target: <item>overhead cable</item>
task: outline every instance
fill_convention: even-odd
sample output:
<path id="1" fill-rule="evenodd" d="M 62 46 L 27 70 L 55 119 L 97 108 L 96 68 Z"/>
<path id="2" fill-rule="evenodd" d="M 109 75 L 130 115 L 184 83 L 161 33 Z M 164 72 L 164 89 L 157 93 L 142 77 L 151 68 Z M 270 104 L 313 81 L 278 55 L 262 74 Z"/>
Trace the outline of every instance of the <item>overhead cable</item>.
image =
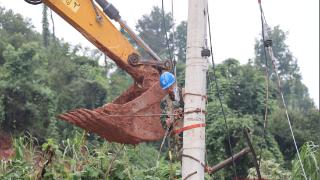
<path id="1" fill-rule="evenodd" d="M 281 82 L 280 77 L 277 71 L 276 64 L 276 58 L 274 55 L 272 45 L 272 40 L 270 39 L 266 39 L 264 41 L 265 48 L 271 60 L 273 69 L 276 75 L 277 80 L 277 84 L 278 90 L 280 94 L 282 102 L 283 108 L 284 106 L 286 116 L 290 130 L 291 134 L 297 154 L 302 171 L 303 175 L 306 180 L 308 179 L 301 159 L 299 150 L 297 146 L 297 145 L 293 131 L 290 119 L 288 114 L 288 110 L 285 102 L 283 93 L 281 87 Z M 261 14 L 261 18 L 263 26 L 263 31 L 262 36 L 265 38 L 266 38 L 267 35 L 269 38 L 268 30 L 268 26 L 266 22 L 262 6 L 261 1 L 262 0 L 258 0 L 259 5 Z"/>
<path id="2" fill-rule="evenodd" d="M 218 80 L 215 71 L 215 64 L 213 54 L 212 40 L 211 29 L 211 24 L 209 10 L 208 6 L 207 5 L 208 20 L 207 18 L 208 23 L 209 33 L 209 38 L 211 55 L 212 67 L 215 84 L 215 85 L 217 92 L 220 105 L 223 115 L 226 131 L 227 132 L 229 149 L 231 154 L 233 169 L 235 178 L 236 177 L 238 177 L 236 168 L 236 164 L 234 158 L 234 154 L 232 149 L 230 133 L 226 116 L 222 102 L 221 96 L 221 92 L 218 84 Z"/>

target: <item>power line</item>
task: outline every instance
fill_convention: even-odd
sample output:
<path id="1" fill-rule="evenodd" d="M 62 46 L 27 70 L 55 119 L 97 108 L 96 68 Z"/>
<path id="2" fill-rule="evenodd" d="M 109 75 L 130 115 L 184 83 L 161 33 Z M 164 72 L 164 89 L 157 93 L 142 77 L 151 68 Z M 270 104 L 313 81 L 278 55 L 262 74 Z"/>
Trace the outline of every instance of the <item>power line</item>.
<path id="1" fill-rule="evenodd" d="M 208 6 L 207 5 L 208 20 L 209 36 L 210 48 L 211 54 L 212 68 L 214 77 L 215 85 L 218 95 L 218 97 L 220 105 L 223 115 L 225 126 L 227 132 L 228 140 L 229 149 L 231 153 L 231 155 L 233 166 L 234 174 L 236 178 L 238 177 L 237 173 L 236 166 L 234 158 L 233 150 L 232 149 L 230 133 L 229 129 L 225 112 L 223 106 L 221 96 L 221 92 L 218 83 L 217 77 L 215 71 L 215 65 L 213 56 L 212 51 L 213 53 L 212 41 L 211 28 L 211 24 L 209 10 Z"/>
<path id="2" fill-rule="evenodd" d="M 267 122 L 268 124 L 268 110 L 269 92 L 269 70 L 267 54 L 266 48 L 263 48 L 265 61 L 265 87 L 265 112 L 264 117 L 263 132 L 264 144 L 266 144 Z M 263 11 L 261 6 L 260 5 L 261 17 L 262 35 L 263 40 L 263 45 L 265 45 L 264 42 L 266 42 L 265 40 L 265 36 L 264 31 L 266 27 L 264 22 L 266 22 Z M 260 145 L 259 155 L 259 159 L 258 161 L 259 167 L 261 167 L 262 151 L 262 145 Z"/>
<path id="3" fill-rule="evenodd" d="M 177 74 L 176 70 L 177 72 L 176 66 L 177 62 L 175 58 L 175 25 L 174 10 L 174 3 L 173 1 L 175 0 L 171 0 L 171 11 L 173 24 L 172 31 L 172 43 L 173 55 L 172 53 L 173 57 L 172 56 L 173 60 L 173 64 L 174 66 L 173 69 L 175 77 L 177 75 L 176 72 Z"/>
<path id="4" fill-rule="evenodd" d="M 291 134 L 294 144 L 297 154 L 301 167 L 303 174 L 303 175 L 306 180 L 308 179 L 301 159 L 299 150 L 297 146 L 297 145 L 293 131 L 290 119 L 288 114 L 288 110 L 285 102 L 283 93 L 281 87 L 281 81 L 278 72 L 277 73 L 276 62 L 275 64 L 276 59 L 273 52 L 272 45 L 272 41 L 271 39 L 268 39 L 264 40 L 264 42 L 265 48 L 271 60 L 273 69 L 276 75 L 277 80 L 277 84 L 278 90 L 280 94 L 282 102 L 283 108 L 284 106 L 286 116 Z M 262 34 L 263 38 L 266 38 L 266 34 L 268 37 L 268 32 L 267 30 L 268 26 L 266 22 L 262 6 L 261 1 L 262 0 L 258 0 L 259 5 L 261 14 L 261 19 L 263 26 Z"/>

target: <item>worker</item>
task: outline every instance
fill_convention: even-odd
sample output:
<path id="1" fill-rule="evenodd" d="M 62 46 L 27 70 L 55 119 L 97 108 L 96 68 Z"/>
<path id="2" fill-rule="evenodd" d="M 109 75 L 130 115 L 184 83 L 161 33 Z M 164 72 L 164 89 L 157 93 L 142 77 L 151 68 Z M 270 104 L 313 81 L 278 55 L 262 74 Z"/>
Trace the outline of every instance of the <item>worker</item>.
<path id="1" fill-rule="evenodd" d="M 172 73 L 168 72 L 164 72 L 160 77 L 160 85 L 162 89 L 167 91 L 170 96 L 174 96 L 173 100 L 179 102 L 180 100 L 180 98 L 178 88 L 176 84 L 176 79 L 174 75 Z"/>
<path id="2" fill-rule="evenodd" d="M 174 75 L 172 73 L 168 72 L 164 72 L 160 77 L 160 85 L 163 90 L 167 91 L 171 99 L 177 103 L 178 103 L 178 106 L 180 106 L 180 96 L 178 88 L 176 84 L 176 79 Z M 169 117 L 165 120 L 166 125 L 170 130 L 170 132 L 174 132 L 174 131 L 182 128 L 183 127 L 183 123 L 182 120 L 183 116 L 180 117 L 174 116 L 174 119 L 173 119 Z M 179 148 L 179 150 L 182 146 L 182 142 L 183 132 L 181 132 L 176 134 L 174 133 L 169 133 L 174 137 L 175 141 L 175 146 Z M 182 108 L 177 108 L 174 112 L 174 114 L 182 114 L 183 110 Z"/>

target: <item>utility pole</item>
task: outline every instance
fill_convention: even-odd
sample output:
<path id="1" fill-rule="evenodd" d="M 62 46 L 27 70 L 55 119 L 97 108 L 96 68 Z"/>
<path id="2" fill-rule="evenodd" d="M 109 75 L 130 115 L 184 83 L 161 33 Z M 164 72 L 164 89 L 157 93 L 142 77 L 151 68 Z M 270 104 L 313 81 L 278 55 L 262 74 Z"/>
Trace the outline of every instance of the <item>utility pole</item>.
<path id="1" fill-rule="evenodd" d="M 195 180 L 199 180 L 204 179 L 204 175 L 205 153 L 205 125 L 206 91 L 206 75 L 208 68 L 208 61 L 207 57 L 202 57 L 202 50 L 207 47 L 206 41 L 207 37 L 207 0 L 189 0 L 188 18 L 187 43 L 186 77 L 185 79 L 184 110 L 184 126 L 185 130 L 183 133 L 183 143 L 182 166 L 182 179 Z"/>

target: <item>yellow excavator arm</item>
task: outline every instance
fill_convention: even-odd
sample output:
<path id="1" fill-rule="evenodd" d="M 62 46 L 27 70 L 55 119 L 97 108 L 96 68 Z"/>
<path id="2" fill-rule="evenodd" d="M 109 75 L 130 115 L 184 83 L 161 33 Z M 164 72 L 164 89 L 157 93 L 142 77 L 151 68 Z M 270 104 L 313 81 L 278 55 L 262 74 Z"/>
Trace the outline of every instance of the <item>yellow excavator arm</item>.
<path id="1" fill-rule="evenodd" d="M 131 75 L 136 79 L 137 78 L 135 74 L 131 74 L 130 71 L 133 67 L 128 63 L 129 56 L 133 54 L 138 54 L 138 53 L 124 36 L 119 31 L 112 23 L 109 19 L 97 6 L 92 0 L 43 0 L 43 4 L 44 3 L 59 15 L 76 29 L 92 43 L 109 57 L 120 67 L 127 70 L 127 72 Z"/>
<path id="2" fill-rule="evenodd" d="M 111 103 L 106 104 L 102 107 L 93 110 L 85 109 L 78 109 L 59 115 L 58 118 L 74 124 L 88 131 L 99 135 L 109 141 L 130 144 L 135 144 L 146 141 L 152 141 L 161 139 L 164 135 L 164 131 L 160 122 L 160 113 L 161 115 L 160 103 L 167 93 L 160 87 L 159 80 L 159 69 L 170 69 L 171 65 L 168 61 L 160 61 L 160 59 L 149 47 L 142 39 L 135 35 L 133 31 L 127 26 L 121 18 L 118 11 L 109 3 L 105 0 L 24 0 L 32 4 L 37 4 L 42 2 L 54 11 L 81 33 L 92 43 L 109 57 L 122 69 L 129 73 L 134 78 L 134 84 L 120 96 Z M 142 61 L 140 55 L 124 36 L 112 23 L 110 19 L 117 21 L 140 46 L 149 54 L 152 60 L 146 61 Z"/>

